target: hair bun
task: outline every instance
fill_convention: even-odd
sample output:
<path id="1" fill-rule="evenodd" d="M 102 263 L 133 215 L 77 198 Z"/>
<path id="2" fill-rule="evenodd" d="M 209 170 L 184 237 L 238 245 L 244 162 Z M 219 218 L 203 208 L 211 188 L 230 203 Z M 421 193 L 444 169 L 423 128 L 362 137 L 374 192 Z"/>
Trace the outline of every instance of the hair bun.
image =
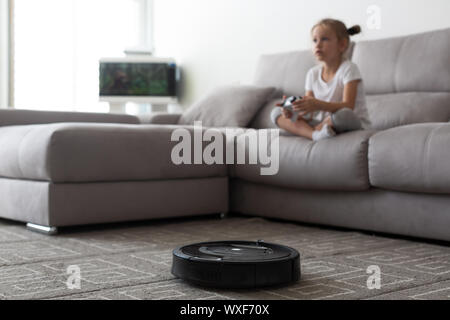
<path id="1" fill-rule="evenodd" d="M 361 27 L 358 25 L 356 25 L 348 29 L 347 30 L 348 34 L 351 36 L 358 34 L 361 32 Z"/>

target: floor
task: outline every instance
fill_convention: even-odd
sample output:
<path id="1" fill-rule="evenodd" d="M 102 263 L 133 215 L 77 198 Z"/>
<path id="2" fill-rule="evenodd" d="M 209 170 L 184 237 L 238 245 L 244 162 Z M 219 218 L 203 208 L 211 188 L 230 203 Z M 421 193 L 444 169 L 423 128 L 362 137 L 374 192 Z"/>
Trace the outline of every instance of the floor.
<path id="1" fill-rule="evenodd" d="M 450 244 L 437 243 L 379 235 L 240 216 L 232 216 L 226 219 L 219 219 L 216 215 L 202 218 L 171 220 L 62 229 L 58 236 L 50 237 L 27 231 L 22 224 L 0 219 L 0 299 L 217 299 L 221 300 L 236 299 L 401 299 L 450 299 Z M 173 249 L 177 246 L 196 242 L 226 240 L 259 240 L 283 244 L 298 249 L 301 254 L 302 277 L 300 282 L 285 287 L 267 288 L 256 290 L 218 290 L 196 287 L 175 278 L 170 272 Z M 380 285 L 378 290 L 373 275 L 370 270 L 380 270 Z M 80 270 L 81 281 L 77 282 L 72 270 Z"/>

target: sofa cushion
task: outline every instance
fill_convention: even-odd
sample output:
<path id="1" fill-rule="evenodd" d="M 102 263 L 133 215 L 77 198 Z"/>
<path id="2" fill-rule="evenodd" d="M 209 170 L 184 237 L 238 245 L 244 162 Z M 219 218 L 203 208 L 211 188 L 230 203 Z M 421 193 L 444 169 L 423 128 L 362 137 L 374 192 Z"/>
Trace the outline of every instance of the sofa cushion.
<path id="1" fill-rule="evenodd" d="M 450 51 L 450 28 L 446 29 L 400 37 L 379 40 L 363 41 L 356 44 L 353 55 L 353 60 L 359 67 L 364 81 L 367 94 L 378 94 L 400 92 L 426 91 L 433 92 L 450 91 L 450 65 L 449 61 Z"/>
<path id="2" fill-rule="evenodd" d="M 271 117 L 270 116 L 272 111 L 276 106 L 277 103 L 281 102 L 282 98 L 282 97 L 274 99 L 271 99 L 260 109 L 252 120 L 249 126 L 251 128 L 260 129 L 264 129 L 268 128 L 273 129 L 277 129 L 278 127 L 271 121 Z"/>
<path id="3" fill-rule="evenodd" d="M 369 172 L 371 185 L 375 187 L 398 191 L 410 192 L 450 194 L 450 123 L 428 123 L 411 125 L 395 128 L 377 133 L 370 139 L 369 154 Z"/>
<path id="4" fill-rule="evenodd" d="M 367 96 L 367 106 L 371 123 L 373 129 L 379 130 L 383 130 L 403 125 L 428 122 L 448 122 L 450 119 L 450 92 L 409 92 L 407 93 L 402 93 L 375 95 L 371 95 Z"/>
<path id="5" fill-rule="evenodd" d="M 227 176 L 227 169 L 225 165 L 216 164 L 212 165 L 174 165 L 171 155 L 173 148 L 180 142 L 171 140 L 173 131 L 182 126 L 93 124 L 65 123 L 58 124 L 0 127 L 0 177 L 34 180 L 51 181 L 57 183 L 78 182 L 137 181 L 165 179 L 202 178 Z M 186 127 L 189 133 L 193 138 L 193 127 Z M 208 143 L 203 143 L 202 152 Z M 193 146 L 190 153 L 194 155 Z"/>
<path id="6" fill-rule="evenodd" d="M 330 139 L 323 140 L 316 142 L 297 136 L 279 136 L 279 172 L 275 175 L 261 175 L 261 169 L 264 165 L 236 164 L 231 171 L 232 177 L 239 178 L 247 181 L 285 187 L 313 190 L 329 190 L 356 191 L 369 189 L 369 184 L 367 164 L 367 158 L 368 140 L 375 131 L 356 131 L 342 134 Z M 248 143 L 243 139 L 237 139 L 237 150 L 244 148 L 249 153 Z"/>
<path id="7" fill-rule="evenodd" d="M 276 88 L 270 87 L 263 87 L 238 85 L 240 86 L 226 86 L 214 89 L 187 110 L 181 117 L 178 124 L 183 125 L 194 125 L 194 121 L 202 121 L 202 125 L 208 127 L 246 127 L 250 122 L 262 105 L 264 105 Z"/>

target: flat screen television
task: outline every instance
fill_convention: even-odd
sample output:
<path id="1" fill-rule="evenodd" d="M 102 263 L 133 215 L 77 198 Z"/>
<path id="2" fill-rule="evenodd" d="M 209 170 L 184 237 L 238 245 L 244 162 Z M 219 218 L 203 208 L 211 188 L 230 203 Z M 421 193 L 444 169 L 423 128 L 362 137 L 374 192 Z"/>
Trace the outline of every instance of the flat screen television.
<path id="1" fill-rule="evenodd" d="M 175 60 L 170 58 L 156 58 L 152 57 L 130 56 L 132 57 L 114 58 L 104 58 L 100 60 L 99 81 L 99 85 L 100 101 L 106 101 L 112 103 L 124 103 L 129 102 L 159 104 L 168 104 L 177 102 L 177 86 L 179 79 L 179 72 Z"/>

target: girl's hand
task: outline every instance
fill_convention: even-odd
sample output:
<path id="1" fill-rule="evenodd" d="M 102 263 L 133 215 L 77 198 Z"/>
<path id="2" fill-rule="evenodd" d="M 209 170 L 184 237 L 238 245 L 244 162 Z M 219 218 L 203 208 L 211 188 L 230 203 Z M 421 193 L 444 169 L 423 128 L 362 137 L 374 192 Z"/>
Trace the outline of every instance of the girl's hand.
<path id="1" fill-rule="evenodd" d="M 276 104 L 277 107 L 282 107 L 282 113 L 285 118 L 290 118 L 288 119 L 292 118 L 293 113 L 291 111 L 284 108 L 283 109 L 283 105 L 285 101 L 287 98 L 287 96 L 283 96 L 282 101 L 282 102 Z"/>
<path id="2" fill-rule="evenodd" d="M 283 108 L 283 116 L 288 119 L 291 119 L 293 115 L 293 114 L 290 110 L 286 109 Z"/>
<path id="3" fill-rule="evenodd" d="M 319 100 L 315 99 L 314 97 L 308 96 L 304 96 L 303 99 L 294 102 L 293 105 L 293 110 L 301 112 L 298 114 L 302 116 L 305 115 L 320 110 L 320 105 Z"/>
<path id="4" fill-rule="evenodd" d="M 283 96 L 282 101 L 282 102 L 276 104 L 276 106 L 281 107 L 283 106 L 283 104 L 287 98 L 287 96 Z"/>

